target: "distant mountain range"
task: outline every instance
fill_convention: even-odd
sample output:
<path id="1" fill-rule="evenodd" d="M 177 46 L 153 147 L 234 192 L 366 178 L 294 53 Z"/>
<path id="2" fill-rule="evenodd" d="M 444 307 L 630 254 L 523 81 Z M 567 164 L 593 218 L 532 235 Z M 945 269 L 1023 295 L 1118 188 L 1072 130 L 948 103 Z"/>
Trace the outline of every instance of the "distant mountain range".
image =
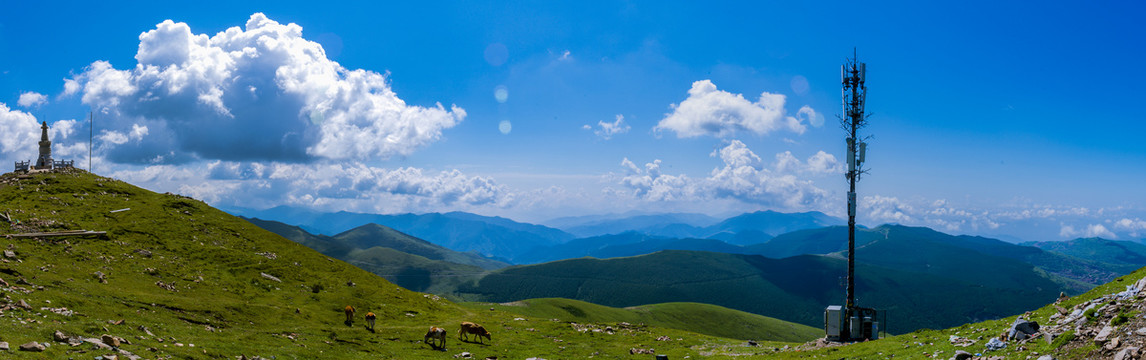
<path id="1" fill-rule="evenodd" d="M 616 219 L 595 216 L 557 219 L 549 222 L 563 225 L 568 232 L 546 226 L 516 222 L 505 218 L 484 216 L 462 212 L 384 215 L 345 212 L 325 213 L 291 207 L 281 206 L 265 210 L 229 209 L 233 214 L 295 225 L 312 234 L 337 234 L 367 224 L 378 224 L 459 252 L 472 252 L 511 263 L 531 263 L 584 256 L 621 255 L 638 255 L 665 249 L 692 249 L 704 246 L 719 246 L 708 250 L 736 252 L 734 246 L 764 243 L 775 235 L 797 230 L 844 224 L 843 220 L 817 212 L 795 213 L 788 214 L 771 211 L 747 213 L 721 220 L 698 214 L 637 215 Z M 634 245 L 625 233 L 644 234 L 651 243 Z M 575 238 L 575 234 L 596 239 L 571 246 L 562 246 Z M 617 248 L 603 252 L 595 252 L 605 247 L 625 245 L 627 249 Z M 699 239 L 715 239 L 726 244 Z"/>
<path id="2" fill-rule="evenodd" d="M 1079 251 L 1074 252 L 1048 251 L 1037 247 L 1017 245 L 998 240 L 974 236 L 953 236 L 923 227 L 910 227 L 898 225 L 884 225 L 873 229 L 858 229 L 856 233 L 857 261 L 895 269 L 913 269 L 917 271 L 940 271 L 942 265 L 947 267 L 946 271 L 960 271 L 972 273 L 1004 264 L 1015 262 L 1035 267 L 1054 275 L 1069 288 L 1077 292 L 1105 282 L 1146 264 L 1146 257 L 1136 264 L 1107 262 L 1101 257 L 1091 256 Z M 781 258 L 805 254 L 821 254 L 845 257 L 847 246 L 847 228 L 843 226 L 797 231 L 781 235 L 765 243 L 747 246 L 745 253 Z M 1076 247 L 1062 242 L 1064 250 Z M 1097 243 L 1109 243 L 1112 241 L 1096 239 Z"/>
<path id="3" fill-rule="evenodd" d="M 510 264 L 484 257 L 478 254 L 457 252 L 381 225 L 369 224 L 355 228 L 334 236 L 313 235 L 298 227 L 272 221 L 253 218 L 243 218 L 255 225 L 318 251 L 328 256 L 342 260 L 383 277 L 398 285 L 412 290 L 431 292 L 452 289 L 452 282 L 461 282 L 478 277 L 489 270 L 505 267 Z"/>
<path id="4" fill-rule="evenodd" d="M 467 300 L 504 302 L 535 298 L 562 297 L 617 307 L 680 301 L 713 304 L 819 327 L 824 306 L 841 302 L 846 264 L 847 228 L 839 226 L 800 229 L 770 237 L 765 232 L 831 223 L 831 218 L 816 213 L 790 214 L 759 212 L 728 218 L 705 228 L 730 237 L 768 237 L 764 241 L 740 245 L 727 242 L 720 234 L 711 238 L 676 238 L 632 231 L 574 239 L 525 248 L 522 242 L 502 241 L 514 263 L 535 265 L 512 266 L 474 251 L 460 252 L 380 224 L 366 224 L 332 236 L 312 235 L 302 228 L 251 218 L 259 226 L 385 277 L 402 286 Z M 863 306 L 890 309 L 896 320 L 887 325 L 893 332 L 942 327 L 995 317 L 1052 301 L 1061 292 L 1076 294 L 1146 264 L 1146 245 L 1097 239 L 1023 246 L 983 237 L 949 235 L 926 228 L 886 225 L 857 231 L 857 293 Z M 464 213 L 389 216 L 352 214 L 355 218 L 384 219 L 391 223 L 425 231 L 442 236 L 467 228 L 476 232 L 469 239 L 487 239 L 492 235 L 540 237 L 537 233 L 561 230 Z M 452 245 L 465 247 L 465 243 L 455 239 Z M 319 219 L 338 215 L 324 214 Z"/>
<path id="5" fill-rule="evenodd" d="M 559 297 L 618 307 L 667 302 L 698 302 L 712 304 L 812 326 L 822 326 L 824 307 L 844 301 L 844 282 L 847 266 L 847 260 L 828 256 L 804 255 L 775 260 L 761 256 L 692 251 L 663 251 L 648 255 L 601 260 L 595 259 L 571 259 L 535 265 L 517 266 L 494 271 L 477 282 L 460 285 L 455 294 L 465 300 L 503 302 L 534 298 Z M 879 267 L 860 263 L 857 267 L 857 295 L 860 305 L 888 310 L 889 318 L 883 326 L 895 334 L 922 328 L 937 328 L 961 324 L 970 321 L 1008 316 L 1053 301 L 1065 288 L 1031 268 L 1021 269 L 1005 266 L 1006 275 L 985 284 L 971 282 L 980 278 L 945 272 L 920 272 Z"/>
<path id="6" fill-rule="evenodd" d="M 590 237 L 635 232 L 652 236 L 678 238 L 714 238 L 736 245 L 744 245 L 764 242 L 776 235 L 802 229 L 807 229 L 846 224 L 846 221 L 818 212 L 792 213 L 783 213 L 771 211 L 757 211 L 719 220 L 701 214 L 672 214 L 638 215 L 623 217 L 605 217 L 597 216 L 555 219 L 545 223 L 555 226 L 579 237 Z"/>
<path id="7" fill-rule="evenodd" d="M 442 213 L 385 215 L 344 212 L 330 213 L 313 212 L 291 207 L 281 206 L 265 210 L 231 209 L 233 213 L 246 217 L 270 220 L 296 225 L 312 234 L 336 234 L 368 224 L 379 224 L 447 248 L 462 252 L 475 252 L 487 257 L 500 259 L 509 262 L 522 252 L 538 247 L 560 244 L 575 237 L 560 230 L 539 225 L 520 223 L 500 217 L 489 217 L 460 212 Z"/>

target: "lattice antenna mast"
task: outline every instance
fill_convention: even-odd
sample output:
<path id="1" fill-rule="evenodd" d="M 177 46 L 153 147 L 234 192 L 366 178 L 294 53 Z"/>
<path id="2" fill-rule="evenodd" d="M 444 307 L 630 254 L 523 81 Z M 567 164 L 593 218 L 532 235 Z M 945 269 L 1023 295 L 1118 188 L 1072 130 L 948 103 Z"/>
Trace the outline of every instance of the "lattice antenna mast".
<path id="1" fill-rule="evenodd" d="M 855 306 L 855 276 L 854 272 L 855 256 L 855 222 L 857 202 L 856 195 L 856 183 L 866 171 L 863 167 L 866 150 L 866 138 L 860 138 L 859 130 L 867 124 L 867 115 L 864 110 L 866 95 L 865 77 L 866 73 L 866 64 L 857 61 L 858 57 L 854 53 L 853 58 L 845 60 L 845 64 L 841 66 L 843 114 L 840 118 L 842 127 L 847 133 L 846 143 L 847 149 L 846 153 L 847 169 L 846 176 L 849 183 L 848 202 L 848 256 L 847 297 L 845 309 L 850 314 Z"/>

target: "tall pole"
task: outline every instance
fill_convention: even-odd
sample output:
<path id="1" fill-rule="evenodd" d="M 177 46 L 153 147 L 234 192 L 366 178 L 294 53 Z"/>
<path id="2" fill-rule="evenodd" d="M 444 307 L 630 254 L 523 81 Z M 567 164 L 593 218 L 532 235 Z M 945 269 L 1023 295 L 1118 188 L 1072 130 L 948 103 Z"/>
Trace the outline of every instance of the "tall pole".
<path id="1" fill-rule="evenodd" d="M 862 166 L 865 157 L 866 143 L 859 137 L 858 130 L 866 125 L 866 116 L 864 109 L 866 94 L 865 78 L 866 64 L 858 62 L 857 57 L 853 53 L 853 58 L 847 60 L 841 69 L 841 73 L 843 88 L 843 109 L 844 113 L 841 119 L 841 125 L 847 133 L 847 151 L 846 159 L 848 166 L 846 176 L 849 183 L 848 202 L 848 281 L 846 291 L 847 296 L 845 310 L 847 317 L 851 317 L 855 307 L 855 222 L 857 204 L 856 193 L 856 183 L 865 171 Z"/>
<path id="2" fill-rule="evenodd" d="M 94 136 L 94 112 L 89 112 L 89 173 L 93 172 L 92 171 L 92 140 Z"/>

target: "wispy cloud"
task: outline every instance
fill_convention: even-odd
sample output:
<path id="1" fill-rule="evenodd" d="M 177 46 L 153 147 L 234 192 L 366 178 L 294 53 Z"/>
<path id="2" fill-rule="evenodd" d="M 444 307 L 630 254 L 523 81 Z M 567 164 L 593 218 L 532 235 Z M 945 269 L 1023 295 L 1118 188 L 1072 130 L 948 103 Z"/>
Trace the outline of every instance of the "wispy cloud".
<path id="1" fill-rule="evenodd" d="M 611 139 L 614 135 L 627 133 L 632 127 L 625 123 L 623 115 L 619 114 L 615 116 L 615 121 L 611 122 L 599 121 L 597 129 L 589 125 L 584 125 L 582 128 L 586 130 L 593 130 L 595 135 L 605 140 Z"/>

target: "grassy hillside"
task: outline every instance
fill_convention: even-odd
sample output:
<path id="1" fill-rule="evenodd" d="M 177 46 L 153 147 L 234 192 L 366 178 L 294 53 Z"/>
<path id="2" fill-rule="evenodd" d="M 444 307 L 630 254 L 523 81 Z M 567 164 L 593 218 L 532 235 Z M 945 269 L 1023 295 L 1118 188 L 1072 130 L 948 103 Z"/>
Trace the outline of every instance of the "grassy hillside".
<path id="1" fill-rule="evenodd" d="M 367 224 L 335 236 L 313 235 L 301 228 L 272 221 L 256 219 L 245 219 L 256 225 L 311 248 L 331 257 L 345 261 L 384 278 L 402 287 L 416 291 L 436 293 L 447 291 L 465 282 L 472 281 L 491 269 L 503 267 L 507 264 L 471 253 L 459 253 L 377 224 Z"/>
<path id="2" fill-rule="evenodd" d="M 11 174 L 0 176 L 0 210 L 13 221 L 0 223 L 0 234 L 81 229 L 107 231 L 104 237 L 0 238 L 0 248 L 9 252 L 0 256 L 0 324 L 0 340 L 14 348 L 4 356 L 17 359 L 86 358 L 111 354 L 113 350 L 93 350 L 91 345 L 72 347 L 51 340 L 57 329 L 67 335 L 96 338 L 105 333 L 130 341 L 119 349 L 150 358 L 235 358 L 240 355 L 285 359 L 445 358 L 466 351 L 478 358 L 520 359 L 537 356 L 549 358 L 628 358 L 631 347 L 651 348 L 676 359 L 729 353 L 743 343 L 671 329 L 640 326 L 623 327 L 614 335 L 579 331 L 568 323 L 529 319 L 519 320 L 507 312 L 464 308 L 435 296 L 409 291 L 344 262 L 335 260 L 194 200 L 170 194 L 158 194 L 123 183 L 74 170 L 64 173 L 35 174 L 23 179 Z M 420 341 L 430 324 L 455 329 L 462 320 L 483 323 L 494 334 L 492 343 L 485 345 L 449 341 L 446 352 L 434 351 Z M 366 310 L 378 314 L 378 332 L 367 332 L 361 319 Z M 16 351 L 17 346 L 32 341 L 51 344 L 44 353 Z M 350 304 L 360 309 L 354 324 L 345 326 L 342 308 Z M 665 335 L 672 341 L 656 340 Z"/>
<path id="3" fill-rule="evenodd" d="M 535 298 L 557 297 L 581 300 L 614 307 L 622 307 L 669 302 L 695 302 L 712 304 L 817 327 L 822 326 L 824 307 L 843 302 L 847 260 L 832 257 L 807 255 L 780 259 L 772 259 L 754 255 L 740 255 L 693 251 L 664 251 L 649 255 L 601 260 L 588 258 L 567 260 L 535 265 L 509 267 L 491 273 L 475 284 L 459 286 L 457 296 L 472 301 L 507 302 Z M 895 334 L 921 328 L 940 328 L 1009 315 L 1044 304 L 1058 296 L 1060 288 L 1031 271 L 1007 276 L 1007 281 L 979 284 L 934 274 L 894 270 L 857 263 L 857 297 L 860 305 L 890 310 L 887 329 Z M 1018 286 L 1006 287 L 1012 281 L 1019 281 Z M 1024 279 L 1035 285 L 1029 287 L 1019 279 Z"/>
<path id="4" fill-rule="evenodd" d="M 1116 265 L 1078 258 L 1029 246 L 1016 245 L 993 239 L 974 236 L 954 236 L 938 232 L 928 228 L 893 225 L 885 225 L 872 229 L 856 229 L 857 261 L 883 267 L 941 274 L 954 274 L 965 280 L 976 282 L 987 281 L 1005 281 L 1006 277 L 997 275 L 1025 272 L 1024 267 L 1033 267 L 1048 279 L 1067 289 L 1069 293 L 1080 293 L 1141 266 Z M 829 227 L 819 229 L 803 230 L 781 235 L 765 243 L 746 247 L 746 252 L 777 258 L 806 254 L 833 254 L 846 257 L 847 227 Z"/>
<path id="5" fill-rule="evenodd" d="M 356 249 L 369 249 L 375 247 L 382 247 L 397 250 L 401 252 L 420 256 L 432 260 L 439 260 L 457 264 L 470 265 L 485 269 L 496 269 L 510 265 L 506 263 L 486 258 L 474 253 L 463 253 L 451 250 L 414 237 L 385 226 L 376 224 L 367 224 L 339 234 L 332 237 L 337 241 Z"/>
<path id="6" fill-rule="evenodd" d="M 495 308 L 499 310 L 542 319 L 557 319 L 581 323 L 641 323 L 653 326 L 686 330 L 707 335 L 746 340 L 769 339 L 781 341 L 806 342 L 823 336 L 823 329 L 807 326 L 713 305 L 694 303 L 668 303 L 625 308 L 614 308 L 581 301 L 559 298 L 544 298 L 505 303 L 462 303 L 461 305 L 475 309 Z"/>

